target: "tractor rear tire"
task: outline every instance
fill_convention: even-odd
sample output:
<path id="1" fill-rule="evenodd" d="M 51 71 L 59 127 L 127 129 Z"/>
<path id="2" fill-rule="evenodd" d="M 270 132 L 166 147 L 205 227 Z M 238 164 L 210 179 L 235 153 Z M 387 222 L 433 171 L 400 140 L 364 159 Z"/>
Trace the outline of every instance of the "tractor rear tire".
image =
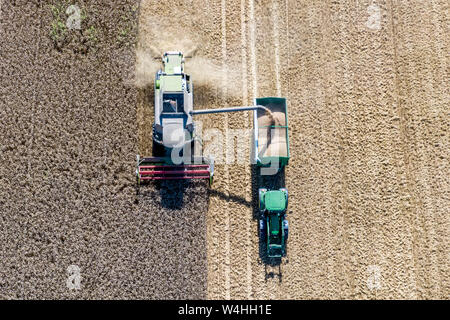
<path id="1" fill-rule="evenodd" d="M 265 210 L 265 206 L 262 200 L 262 199 L 261 195 L 265 193 L 266 191 L 267 193 L 267 189 L 263 188 L 260 188 L 258 191 L 258 198 L 259 210 L 262 212 L 266 211 Z"/>
<path id="2" fill-rule="evenodd" d="M 261 241 L 266 241 L 266 223 L 265 219 L 260 219 L 259 222 L 259 233 Z"/>
<path id="3" fill-rule="evenodd" d="M 285 239 L 287 240 L 288 238 L 289 228 L 289 224 L 287 219 L 286 218 L 283 222 L 283 227 L 285 235 Z"/>

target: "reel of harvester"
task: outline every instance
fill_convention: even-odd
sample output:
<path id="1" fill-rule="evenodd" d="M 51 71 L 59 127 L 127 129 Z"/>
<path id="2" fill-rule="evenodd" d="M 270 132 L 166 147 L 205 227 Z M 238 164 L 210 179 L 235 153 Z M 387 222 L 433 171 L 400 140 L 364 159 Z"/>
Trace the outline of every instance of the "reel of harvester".
<path id="1" fill-rule="evenodd" d="M 167 157 L 146 157 L 140 158 L 139 154 L 137 156 L 136 177 L 138 186 L 143 182 L 155 180 L 174 180 L 197 179 L 208 179 L 210 185 L 212 184 L 214 172 L 214 162 L 213 158 L 205 157 L 195 157 L 193 163 L 185 164 L 173 164 Z"/>

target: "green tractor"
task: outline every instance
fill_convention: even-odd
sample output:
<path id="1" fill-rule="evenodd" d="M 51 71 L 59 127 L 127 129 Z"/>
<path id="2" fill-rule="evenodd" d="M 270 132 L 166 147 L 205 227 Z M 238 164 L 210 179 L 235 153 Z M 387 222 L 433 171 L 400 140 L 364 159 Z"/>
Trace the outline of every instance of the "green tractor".
<path id="1" fill-rule="evenodd" d="M 262 241 L 266 242 L 267 247 L 267 256 L 270 258 L 283 258 L 286 254 L 286 244 L 288 236 L 288 221 L 286 218 L 286 212 L 288 204 L 288 191 L 284 188 L 277 190 L 268 190 L 264 188 L 259 188 L 259 204 L 260 214 L 261 214 L 259 223 L 260 237 Z"/>

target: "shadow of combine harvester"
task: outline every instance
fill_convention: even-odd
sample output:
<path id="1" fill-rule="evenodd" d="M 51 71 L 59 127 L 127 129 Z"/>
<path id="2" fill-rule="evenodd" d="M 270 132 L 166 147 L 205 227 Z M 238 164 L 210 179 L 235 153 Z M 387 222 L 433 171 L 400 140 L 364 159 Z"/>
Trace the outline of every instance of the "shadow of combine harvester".
<path id="1" fill-rule="evenodd" d="M 185 206 L 184 197 L 186 192 L 192 185 L 191 180 L 180 181 L 168 180 L 163 181 L 159 181 L 155 183 L 157 189 L 161 197 L 161 206 L 164 208 L 176 210 L 181 210 Z"/>

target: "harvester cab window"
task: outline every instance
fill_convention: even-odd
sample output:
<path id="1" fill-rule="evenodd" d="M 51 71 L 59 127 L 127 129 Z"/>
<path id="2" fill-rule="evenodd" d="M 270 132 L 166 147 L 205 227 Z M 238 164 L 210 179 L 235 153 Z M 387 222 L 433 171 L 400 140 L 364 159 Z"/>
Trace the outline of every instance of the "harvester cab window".
<path id="1" fill-rule="evenodd" d="M 163 97 L 163 113 L 179 113 L 184 112 L 184 98 L 183 94 L 164 94 Z"/>

